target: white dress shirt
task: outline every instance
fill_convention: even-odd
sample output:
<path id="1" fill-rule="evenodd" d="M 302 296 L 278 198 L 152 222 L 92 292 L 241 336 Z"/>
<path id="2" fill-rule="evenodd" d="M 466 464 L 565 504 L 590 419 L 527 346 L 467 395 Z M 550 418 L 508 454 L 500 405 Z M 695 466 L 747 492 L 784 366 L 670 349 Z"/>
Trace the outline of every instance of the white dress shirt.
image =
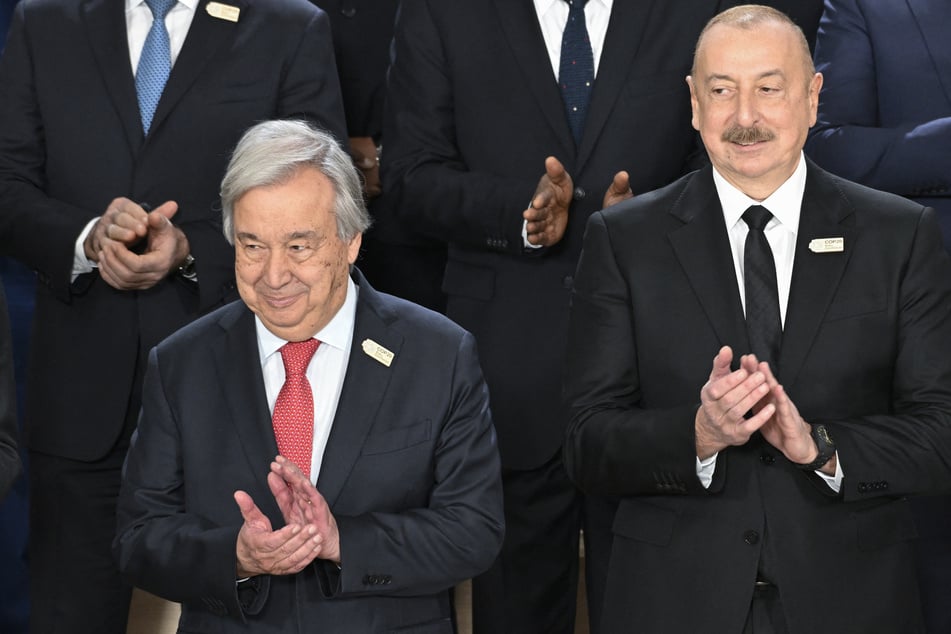
<path id="1" fill-rule="evenodd" d="M 314 411 L 314 427 L 312 459 L 310 473 L 311 482 L 316 484 L 322 462 L 323 454 L 330 434 L 347 370 L 353 336 L 358 290 L 352 279 L 348 279 L 347 293 L 344 303 L 328 324 L 313 336 L 320 343 L 305 373 L 313 391 Z M 269 410 L 272 414 L 279 393 L 285 379 L 285 372 L 280 348 L 288 342 L 270 332 L 259 319 L 255 317 L 258 346 Z M 270 425 L 270 420 L 262 423 Z"/>
<path id="2" fill-rule="evenodd" d="M 128 43 L 132 73 L 135 75 L 143 46 L 153 21 L 152 13 L 144 0 L 125 0 L 125 9 Z M 169 33 L 171 64 L 174 65 L 183 45 L 198 5 L 198 0 L 178 0 L 166 17 L 165 24 Z M 72 276 L 72 282 L 81 274 L 90 272 L 98 266 L 86 257 L 84 249 L 84 241 L 100 217 L 95 217 L 86 225 L 74 244 L 74 258 Z"/>
<path id="3" fill-rule="evenodd" d="M 788 302 L 802 202 L 807 172 L 803 154 L 795 171 L 779 188 L 763 201 L 756 201 L 733 186 L 714 168 L 713 177 L 728 232 L 740 296 L 745 312 L 744 253 L 748 226 L 741 216 L 751 205 L 762 205 L 774 215 L 764 229 L 775 262 L 781 318 L 784 325 Z M 703 486 L 709 487 L 714 475 L 717 453 L 704 460 L 697 459 L 697 474 Z M 839 492 L 843 475 L 841 464 L 837 459 L 835 476 L 816 471 L 834 491 Z"/>

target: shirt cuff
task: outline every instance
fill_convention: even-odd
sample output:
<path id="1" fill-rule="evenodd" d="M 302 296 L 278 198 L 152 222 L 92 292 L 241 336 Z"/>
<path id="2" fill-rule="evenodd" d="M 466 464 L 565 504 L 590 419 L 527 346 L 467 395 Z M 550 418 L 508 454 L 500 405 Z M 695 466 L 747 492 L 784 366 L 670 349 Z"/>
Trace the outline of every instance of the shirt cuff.
<path id="1" fill-rule="evenodd" d="M 91 272 L 97 268 L 97 264 L 88 259 L 85 254 L 84 243 L 86 238 L 99 219 L 99 216 L 89 221 L 77 239 L 74 245 L 74 256 L 71 280 L 71 283 L 75 281 L 78 276 L 82 274 Z"/>
<path id="2" fill-rule="evenodd" d="M 839 459 L 837 451 L 835 454 L 836 462 L 836 467 L 834 475 L 831 476 L 817 470 L 814 472 L 823 479 L 826 483 L 834 492 L 839 493 L 844 475 L 842 468 L 841 462 Z"/>
<path id="3" fill-rule="evenodd" d="M 696 459 L 696 470 L 697 476 L 700 482 L 705 489 L 709 489 L 715 472 L 716 462 L 718 452 L 703 460 L 698 457 Z"/>

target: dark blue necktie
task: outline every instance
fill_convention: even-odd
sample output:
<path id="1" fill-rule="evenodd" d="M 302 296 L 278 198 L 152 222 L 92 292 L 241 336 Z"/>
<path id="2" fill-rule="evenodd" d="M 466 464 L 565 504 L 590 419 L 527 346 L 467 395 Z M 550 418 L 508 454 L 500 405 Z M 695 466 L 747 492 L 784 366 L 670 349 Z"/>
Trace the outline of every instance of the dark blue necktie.
<path id="1" fill-rule="evenodd" d="M 580 141 L 594 80 L 594 64 L 591 46 L 587 30 L 584 9 L 587 0 L 565 0 L 569 6 L 569 16 L 563 33 L 559 73 L 559 82 L 570 126 L 576 143 Z"/>
<path id="2" fill-rule="evenodd" d="M 135 81 L 143 130 L 147 134 L 150 128 L 155 111 L 171 69 L 171 59 L 169 35 L 165 23 L 166 16 L 178 0 L 145 0 L 153 16 L 153 23 L 144 43 L 136 73 Z"/>
<path id="3" fill-rule="evenodd" d="M 765 207 L 755 205 L 748 208 L 742 216 L 749 228 L 745 243 L 744 254 L 744 277 L 747 327 L 751 350 L 760 361 L 767 361 L 775 373 L 781 344 L 782 328 L 779 304 L 776 268 L 772 252 L 764 232 L 765 227 L 773 216 Z"/>

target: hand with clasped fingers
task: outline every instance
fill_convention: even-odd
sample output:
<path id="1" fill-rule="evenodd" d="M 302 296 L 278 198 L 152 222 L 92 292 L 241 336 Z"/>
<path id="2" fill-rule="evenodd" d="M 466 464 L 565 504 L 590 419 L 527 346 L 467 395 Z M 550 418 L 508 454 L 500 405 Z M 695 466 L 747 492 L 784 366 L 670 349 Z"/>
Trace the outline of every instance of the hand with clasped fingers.
<path id="1" fill-rule="evenodd" d="M 335 520 L 325 500 L 302 472 L 290 461 L 279 455 L 272 464 L 267 480 L 271 492 L 277 502 L 286 525 L 277 530 L 245 491 L 236 491 L 234 497 L 244 519 L 237 541 L 237 576 L 244 577 L 264 574 L 279 575 L 296 574 L 318 558 L 340 563 L 339 537 Z"/>
<path id="2" fill-rule="evenodd" d="M 117 290 L 144 290 L 150 288 L 167 276 L 185 260 L 190 250 L 187 238 L 183 232 L 170 221 L 178 211 L 178 204 L 170 200 L 152 211 L 147 211 L 140 205 L 126 198 L 117 198 L 112 201 L 87 236 L 83 244 L 86 257 L 97 264 L 101 278 Z M 133 252 L 132 247 L 144 240 L 146 247 L 141 253 Z"/>
<path id="3" fill-rule="evenodd" d="M 810 434 L 811 426 L 801 418 L 796 407 L 774 375 L 768 363 L 759 361 L 753 354 L 741 356 L 738 370 L 730 371 L 733 355 L 732 348 L 724 346 L 715 357 L 710 377 L 701 390 L 701 405 L 696 414 L 695 427 L 697 456 L 702 460 L 730 446 L 744 445 L 756 431 L 760 431 L 764 439 L 785 455 L 791 462 L 803 464 L 811 462 L 818 454 L 818 449 Z M 836 473 L 834 456 L 821 470 L 829 475 Z"/>

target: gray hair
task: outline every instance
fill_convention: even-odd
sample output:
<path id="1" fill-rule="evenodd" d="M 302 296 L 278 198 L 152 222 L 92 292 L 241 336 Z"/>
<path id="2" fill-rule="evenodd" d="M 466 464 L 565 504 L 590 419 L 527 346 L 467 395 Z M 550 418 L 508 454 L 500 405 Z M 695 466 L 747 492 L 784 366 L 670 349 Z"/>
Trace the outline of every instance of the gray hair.
<path id="1" fill-rule="evenodd" d="M 767 23 L 776 23 L 785 25 L 792 29 L 796 35 L 801 49 L 807 80 L 811 81 L 816 72 L 808 43 L 802 30 L 790 17 L 781 11 L 772 7 L 754 4 L 747 4 L 733 7 L 718 14 L 709 20 L 699 35 L 695 49 L 691 75 L 696 77 L 697 58 L 703 38 L 711 28 L 719 24 L 745 30 L 751 30 L 760 25 Z"/>
<path id="2" fill-rule="evenodd" d="M 230 244 L 234 244 L 234 203 L 252 189 L 277 185 L 287 182 L 302 168 L 314 168 L 329 179 L 334 189 L 334 212 L 336 219 L 338 237 L 346 243 L 369 228 L 371 221 L 363 197 L 360 177 L 349 156 L 331 134 L 301 120 L 272 120 L 256 124 L 245 132 L 234 150 L 221 185 L 223 233 Z"/>

